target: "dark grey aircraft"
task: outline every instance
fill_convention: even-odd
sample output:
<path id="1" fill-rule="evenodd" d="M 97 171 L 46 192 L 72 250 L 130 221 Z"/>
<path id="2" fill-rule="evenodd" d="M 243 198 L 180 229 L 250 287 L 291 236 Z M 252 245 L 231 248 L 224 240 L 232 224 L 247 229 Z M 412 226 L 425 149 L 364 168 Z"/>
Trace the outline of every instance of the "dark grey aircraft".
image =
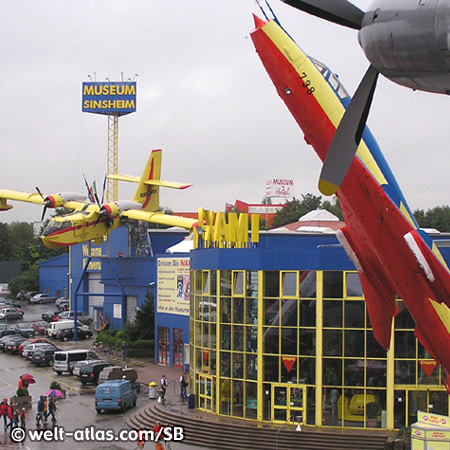
<path id="1" fill-rule="evenodd" d="M 340 123 L 326 156 L 319 182 L 320 191 L 327 195 L 332 195 L 337 191 L 347 172 L 359 145 L 369 111 L 379 73 L 398 84 L 422 91 L 450 94 L 450 0 L 375 0 L 367 12 L 364 12 L 346 0 L 282 0 L 289 5 L 332 22 L 358 30 L 358 39 L 370 65 Z"/>

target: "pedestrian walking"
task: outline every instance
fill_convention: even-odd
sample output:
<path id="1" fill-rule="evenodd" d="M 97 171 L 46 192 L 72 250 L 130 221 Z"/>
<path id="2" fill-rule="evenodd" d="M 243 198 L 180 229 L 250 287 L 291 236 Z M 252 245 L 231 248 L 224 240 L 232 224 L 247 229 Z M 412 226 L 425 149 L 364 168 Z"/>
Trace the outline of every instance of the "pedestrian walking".
<path id="1" fill-rule="evenodd" d="M 122 360 L 125 361 L 126 359 L 126 345 L 125 341 L 122 341 L 121 350 Z"/>
<path id="2" fill-rule="evenodd" d="M 36 427 L 40 427 L 39 426 L 42 421 L 43 426 L 45 422 L 44 409 L 45 405 L 44 404 L 44 396 L 41 395 L 37 405 L 36 423 Z"/>
<path id="3" fill-rule="evenodd" d="M 44 396 L 44 411 L 43 409 L 44 425 L 48 424 L 47 423 L 48 411 L 48 400 L 46 396 Z"/>
<path id="4" fill-rule="evenodd" d="M 20 415 L 19 409 L 16 409 L 13 414 L 13 424 L 11 429 L 14 429 L 19 427 Z"/>
<path id="5" fill-rule="evenodd" d="M 167 380 L 165 375 L 163 374 L 161 379 L 160 382 L 161 400 L 163 403 L 165 400 L 165 396 L 167 388 Z"/>
<path id="6" fill-rule="evenodd" d="M 144 448 L 145 442 L 145 433 L 143 427 L 141 426 L 138 432 L 137 443 L 138 449 L 141 450 Z"/>
<path id="7" fill-rule="evenodd" d="M 9 428 L 11 433 L 13 428 L 14 418 L 14 410 L 12 405 L 10 403 L 7 408 L 7 417 L 9 421 L 7 428 Z"/>
<path id="8" fill-rule="evenodd" d="M 4 398 L 0 405 L 0 416 L 3 416 L 4 424 L 4 429 L 6 432 L 7 426 L 7 416 L 8 400 L 5 398 Z"/>
<path id="9" fill-rule="evenodd" d="M 56 403 L 54 398 L 50 398 L 49 402 L 48 403 L 48 408 L 47 419 L 51 414 L 52 418 L 52 421 L 55 422 L 56 420 L 55 414 L 57 407 L 56 408 Z"/>
<path id="10" fill-rule="evenodd" d="M 21 427 L 24 431 L 26 429 L 26 425 L 25 408 L 22 408 L 19 419 L 20 419 L 20 429 Z"/>
<path id="11" fill-rule="evenodd" d="M 187 388 L 188 384 L 186 380 L 186 372 L 183 372 L 180 376 L 179 382 L 180 384 L 180 398 L 183 400 L 187 400 Z"/>

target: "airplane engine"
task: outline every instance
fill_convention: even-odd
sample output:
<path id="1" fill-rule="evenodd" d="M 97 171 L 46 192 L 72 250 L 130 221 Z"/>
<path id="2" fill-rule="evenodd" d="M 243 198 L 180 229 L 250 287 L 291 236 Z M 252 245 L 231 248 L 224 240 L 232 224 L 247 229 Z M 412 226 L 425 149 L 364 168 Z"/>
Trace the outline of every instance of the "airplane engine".
<path id="1" fill-rule="evenodd" d="M 450 94 L 450 3 L 437 0 L 423 0 L 416 2 L 403 2 L 388 0 L 376 0 L 364 15 L 358 37 L 360 44 L 369 60 L 378 71 L 388 78 L 397 83 L 415 89 L 446 94 Z"/>
<path id="2" fill-rule="evenodd" d="M 68 192 L 64 192 L 59 194 L 52 194 L 44 198 L 44 203 L 45 207 L 50 208 L 55 208 L 63 206 L 66 202 L 71 201 L 83 201 L 86 199 L 86 195 L 78 193 Z"/>

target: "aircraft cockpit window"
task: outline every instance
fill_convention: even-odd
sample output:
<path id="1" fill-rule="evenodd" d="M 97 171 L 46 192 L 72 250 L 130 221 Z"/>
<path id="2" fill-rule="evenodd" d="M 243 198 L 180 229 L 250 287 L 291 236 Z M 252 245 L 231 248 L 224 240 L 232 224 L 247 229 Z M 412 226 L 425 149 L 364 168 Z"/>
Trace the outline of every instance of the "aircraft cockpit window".
<path id="1" fill-rule="evenodd" d="M 68 220 L 61 221 L 51 220 L 50 219 L 49 223 L 43 232 L 43 236 L 48 236 L 56 232 L 63 230 L 72 226 L 72 221 Z"/>
<path id="2" fill-rule="evenodd" d="M 336 93 L 341 99 L 349 97 L 349 96 L 345 89 L 340 82 L 336 75 L 325 65 L 319 61 L 311 57 L 309 57 L 312 62 L 322 75 L 329 83 Z"/>

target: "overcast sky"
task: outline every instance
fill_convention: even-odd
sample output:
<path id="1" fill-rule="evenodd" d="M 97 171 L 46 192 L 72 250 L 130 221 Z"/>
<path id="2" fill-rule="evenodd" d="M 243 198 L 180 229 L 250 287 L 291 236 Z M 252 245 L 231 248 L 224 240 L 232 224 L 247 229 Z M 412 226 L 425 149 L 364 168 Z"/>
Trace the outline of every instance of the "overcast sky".
<path id="1" fill-rule="evenodd" d="M 261 14 L 254 0 L 64 0 L 5 0 L 0 3 L 0 31 L 2 46 L 0 69 L 0 99 L 1 188 L 34 191 L 36 185 L 46 194 L 65 191 L 85 192 L 82 173 L 100 186 L 107 166 L 107 117 L 81 112 L 81 85 L 91 77 L 97 81 L 135 79 L 137 83 L 137 112 L 119 119 L 119 173 L 140 175 L 151 149 L 163 148 L 162 179 L 192 183 L 193 187 L 185 191 L 161 190 L 161 204 L 177 211 L 196 211 L 199 206 L 218 211 L 237 199 L 258 204 L 265 195 L 265 181 L 271 178 L 294 179 L 296 197 L 309 193 L 320 195 L 317 187 L 320 165 L 313 149 L 304 143 L 303 135 L 275 90 L 254 50 L 249 34 L 254 27 L 252 13 Z M 415 92 L 380 78 L 368 124 L 379 143 L 412 209 L 426 209 L 448 203 L 450 153 L 449 98 L 442 95 Z M 283 25 L 306 53 L 322 61 L 338 74 L 344 86 L 352 95 L 369 64 L 357 42 L 357 32 L 324 21 L 301 12 L 276 0 L 272 0 L 271 5 Z M 41 213 L 39 206 L 14 203 L 14 209 L 1 214 L 0 221 L 39 220 Z M 121 183 L 118 198 L 129 199 L 135 186 Z M 355 4 L 365 11 L 371 0 L 354 0 Z"/>

